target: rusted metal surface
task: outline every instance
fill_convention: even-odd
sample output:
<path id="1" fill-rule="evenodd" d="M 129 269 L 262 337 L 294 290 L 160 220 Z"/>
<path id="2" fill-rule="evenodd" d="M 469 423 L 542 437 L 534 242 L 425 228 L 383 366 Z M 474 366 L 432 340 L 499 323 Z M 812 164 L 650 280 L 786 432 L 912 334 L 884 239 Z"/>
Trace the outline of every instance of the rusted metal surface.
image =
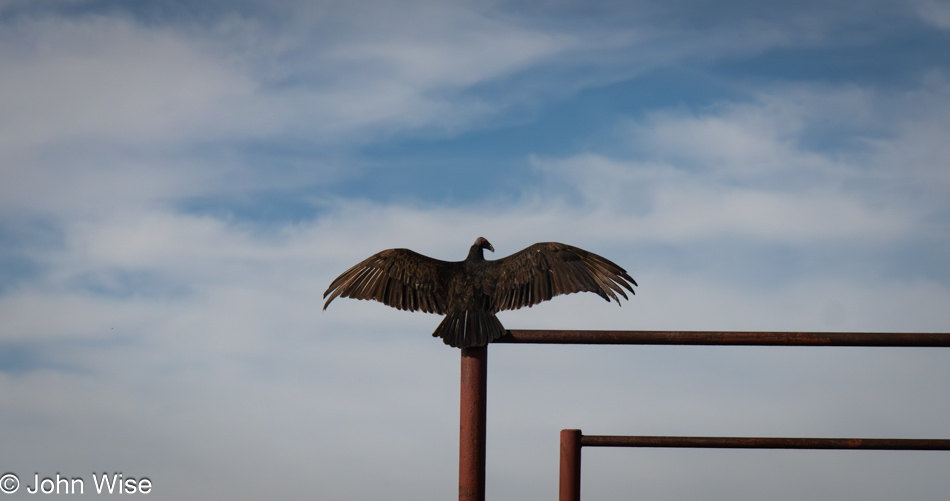
<path id="1" fill-rule="evenodd" d="M 581 464 L 581 430 L 573 429 L 566 429 L 561 431 L 560 440 L 560 450 L 559 501 L 580 501 Z"/>
<path id="2" fill-rule="evenodd" d="M 460 433 L 459 462 L 459 501 L 485 501 L 486 432 L 487 346 L 461 349 Z"/>
<path id="3" fill-rule="evenodd" d="M 617 436 L 583 435 L 581 430 L 567 429 L 561 431 L 561 452 L 559 501 L 580 501 L 581 461 L 581 447 L 624 447 L 679 448 L 810 449 L 835 450 L 886 450 L 943 451 L 950 450 L 950 440 L 942 439 L 797 438 L 755 437 L 692 437 L 670 436 Z"/>
<path id="4" fill-rule="evenodd" d="M 585 447 L 650 447 L 673 448 L 737 448 L 760 449 L 841 449 L 864 450 L 950 450 L 950 439 L 922 439 L 812 438 L 737 437 L 690 437 L 668 436 L 614 436 L 580 435 L 580 444 Z"/>
<path id="5" fill-rule="evenodd" d="M 496 343 L 556 344 L 626 344 L 649 345 L 740 345 L 763 346 L 856 346 L 879 347 L 950 347 L 950 333 L 890 333 L 868 332 L 770 332 L 748 331 L 618 331 L 590 330 L 509 330 L 508 334 L 494 341 Z"/>
<path id="6" fill-rule="evenodd" d="M 542 344 L 673 345 L 788 346 L 915 347 L 950 347 L 950 333 L 818 332 L 724 331 L 617 331 L 591 330 L 509 330 L 506 335 L 493 342 L 500 343 Z M 581 447 L 656 447 L 701 448 L 794 449 L 883 450 L 950 450 L 950 440 L 938 439 L 777 438 L 773 437 L 674 437 L 652 436 L 584 436 L 580 430 L 561 430 L 560 486 L 559 501 L 580 501 Z M 463 350 L 463 380 L 464 376 L 464 354 Z"/>

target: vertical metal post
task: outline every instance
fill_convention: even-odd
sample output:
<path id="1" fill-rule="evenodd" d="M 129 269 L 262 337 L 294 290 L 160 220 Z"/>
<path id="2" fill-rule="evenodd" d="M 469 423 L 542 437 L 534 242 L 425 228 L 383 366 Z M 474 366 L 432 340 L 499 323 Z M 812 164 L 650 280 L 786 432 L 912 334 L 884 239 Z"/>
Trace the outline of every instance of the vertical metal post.
<path id="1" fill-rule="evenodd" d="M 575 429 L 563 429 L 560 435 L 560 462 L 559 485 L 559 501 L 580 501 L 581 463 L 581 430 Z"/>
<path id="2" fill-rule="evenodd" d="M 486 428 L 487 346 L 461 349 L 460 424 L 459 501 L 485 501 Z"/>

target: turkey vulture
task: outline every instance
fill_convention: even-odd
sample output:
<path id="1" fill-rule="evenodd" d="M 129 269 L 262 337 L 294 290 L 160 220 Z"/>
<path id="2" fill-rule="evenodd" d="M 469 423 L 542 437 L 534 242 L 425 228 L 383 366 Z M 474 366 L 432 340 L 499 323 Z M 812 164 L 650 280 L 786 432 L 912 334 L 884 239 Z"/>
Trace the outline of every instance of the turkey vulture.
<path id="1" fill-rule="evenodd" d="M 450 262 L 434 259 L 407 249 L 390 249 L 379 252 L 349 269 L 334 280 L 324 294 L 324 311 L 335 297 L 375 300 L 397 309 L 441 314 L 447 316 L 432 334 L 443 339 L 444 343 L 459 348 L 482 346 L 504 335 L 506 330 L 494 314 L 499 311 L 529 307 L 558 295 L 579 292 L 594 292 L 609 302 L 611 298 L 620 303 L 617 293 L 627 299 L 623 287 L 634 294 L 631 284 L 637 285 L 624 269 L 599 255 L 565 244 L 553 242 L 537 243 L 507 257 L 497 260 L 486 260 L 483 255 L 484 248 L 494 252 L 492 245 L 482 236 L 474 242 L 465 261 Z"/>

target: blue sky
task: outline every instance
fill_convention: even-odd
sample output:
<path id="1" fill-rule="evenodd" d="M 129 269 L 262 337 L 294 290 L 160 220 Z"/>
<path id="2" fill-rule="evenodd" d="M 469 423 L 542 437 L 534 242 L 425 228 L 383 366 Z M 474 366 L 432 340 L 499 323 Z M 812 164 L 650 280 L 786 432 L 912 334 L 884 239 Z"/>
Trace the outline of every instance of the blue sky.
<path id="1" fill-rule="evenodd" d="M 0 467 L 30 481 L 33 474 L 90 477 L 103 469 L 151 479 L 160 499 L 366 499 L 452 499 L 457 481 L 458 352 L 429 337 L 440 319 L 343 299 L 321 312 L 322 293 L 337 274 L 380 249 L 403 246 L 440 259 L 461 260 L 477 235 L 489 238 L 500 258 L 538 241 L 558 240 L 602 254 L 624 266 L 641 286 L 621 308 L 581 294 L 499 316 L 507 328 L 948 332 L 950 312 L 950 4 L 941 1 L 805 2 L 557 2 L 50 1 L 0 0 Z M 577 427 L 591 434 L 725 435 L 944 438 L 950 436 L 950 368 L 944 350 L 502 346 L 489 349 L 488 495 L 493 499 L 537 499 L 556 496 L 558 430 Z M 584 496 L 601 499 L 779 499 L 945 499 L 950 456 L 938 453 L 597 450 L 585 452 Z"/>

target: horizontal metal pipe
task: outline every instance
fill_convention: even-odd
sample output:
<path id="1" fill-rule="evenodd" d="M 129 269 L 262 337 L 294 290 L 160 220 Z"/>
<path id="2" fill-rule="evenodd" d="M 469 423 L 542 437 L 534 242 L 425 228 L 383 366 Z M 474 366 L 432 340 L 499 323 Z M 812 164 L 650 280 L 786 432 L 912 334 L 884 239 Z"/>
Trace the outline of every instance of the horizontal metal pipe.
<path id="1" fill-rule="evenodd" d="M 553 344 L 593 344 L 670 345 L 738 345 L 761 346 L 856 346 L 879 347 L 950 347 L 950 333 L 891 333 L 869 332 L 770 332 L 748 331 L 618 331 L 590 330 L 509 330 L 508 334 L 494 341 L 498 343 Z"/>
<path id="2" fill-rule="evenodd" d="M 685 448 L 738 448 L 761 449 L 844 449 L 867 450 L 950 450 L 950 440 L 942 439 L 881 439 L 825 438 L 717 437 L 636 436 L 612 436 L 582 435 L 580 439 L 581 446 L 592 447 L 640 447 Z"/>

